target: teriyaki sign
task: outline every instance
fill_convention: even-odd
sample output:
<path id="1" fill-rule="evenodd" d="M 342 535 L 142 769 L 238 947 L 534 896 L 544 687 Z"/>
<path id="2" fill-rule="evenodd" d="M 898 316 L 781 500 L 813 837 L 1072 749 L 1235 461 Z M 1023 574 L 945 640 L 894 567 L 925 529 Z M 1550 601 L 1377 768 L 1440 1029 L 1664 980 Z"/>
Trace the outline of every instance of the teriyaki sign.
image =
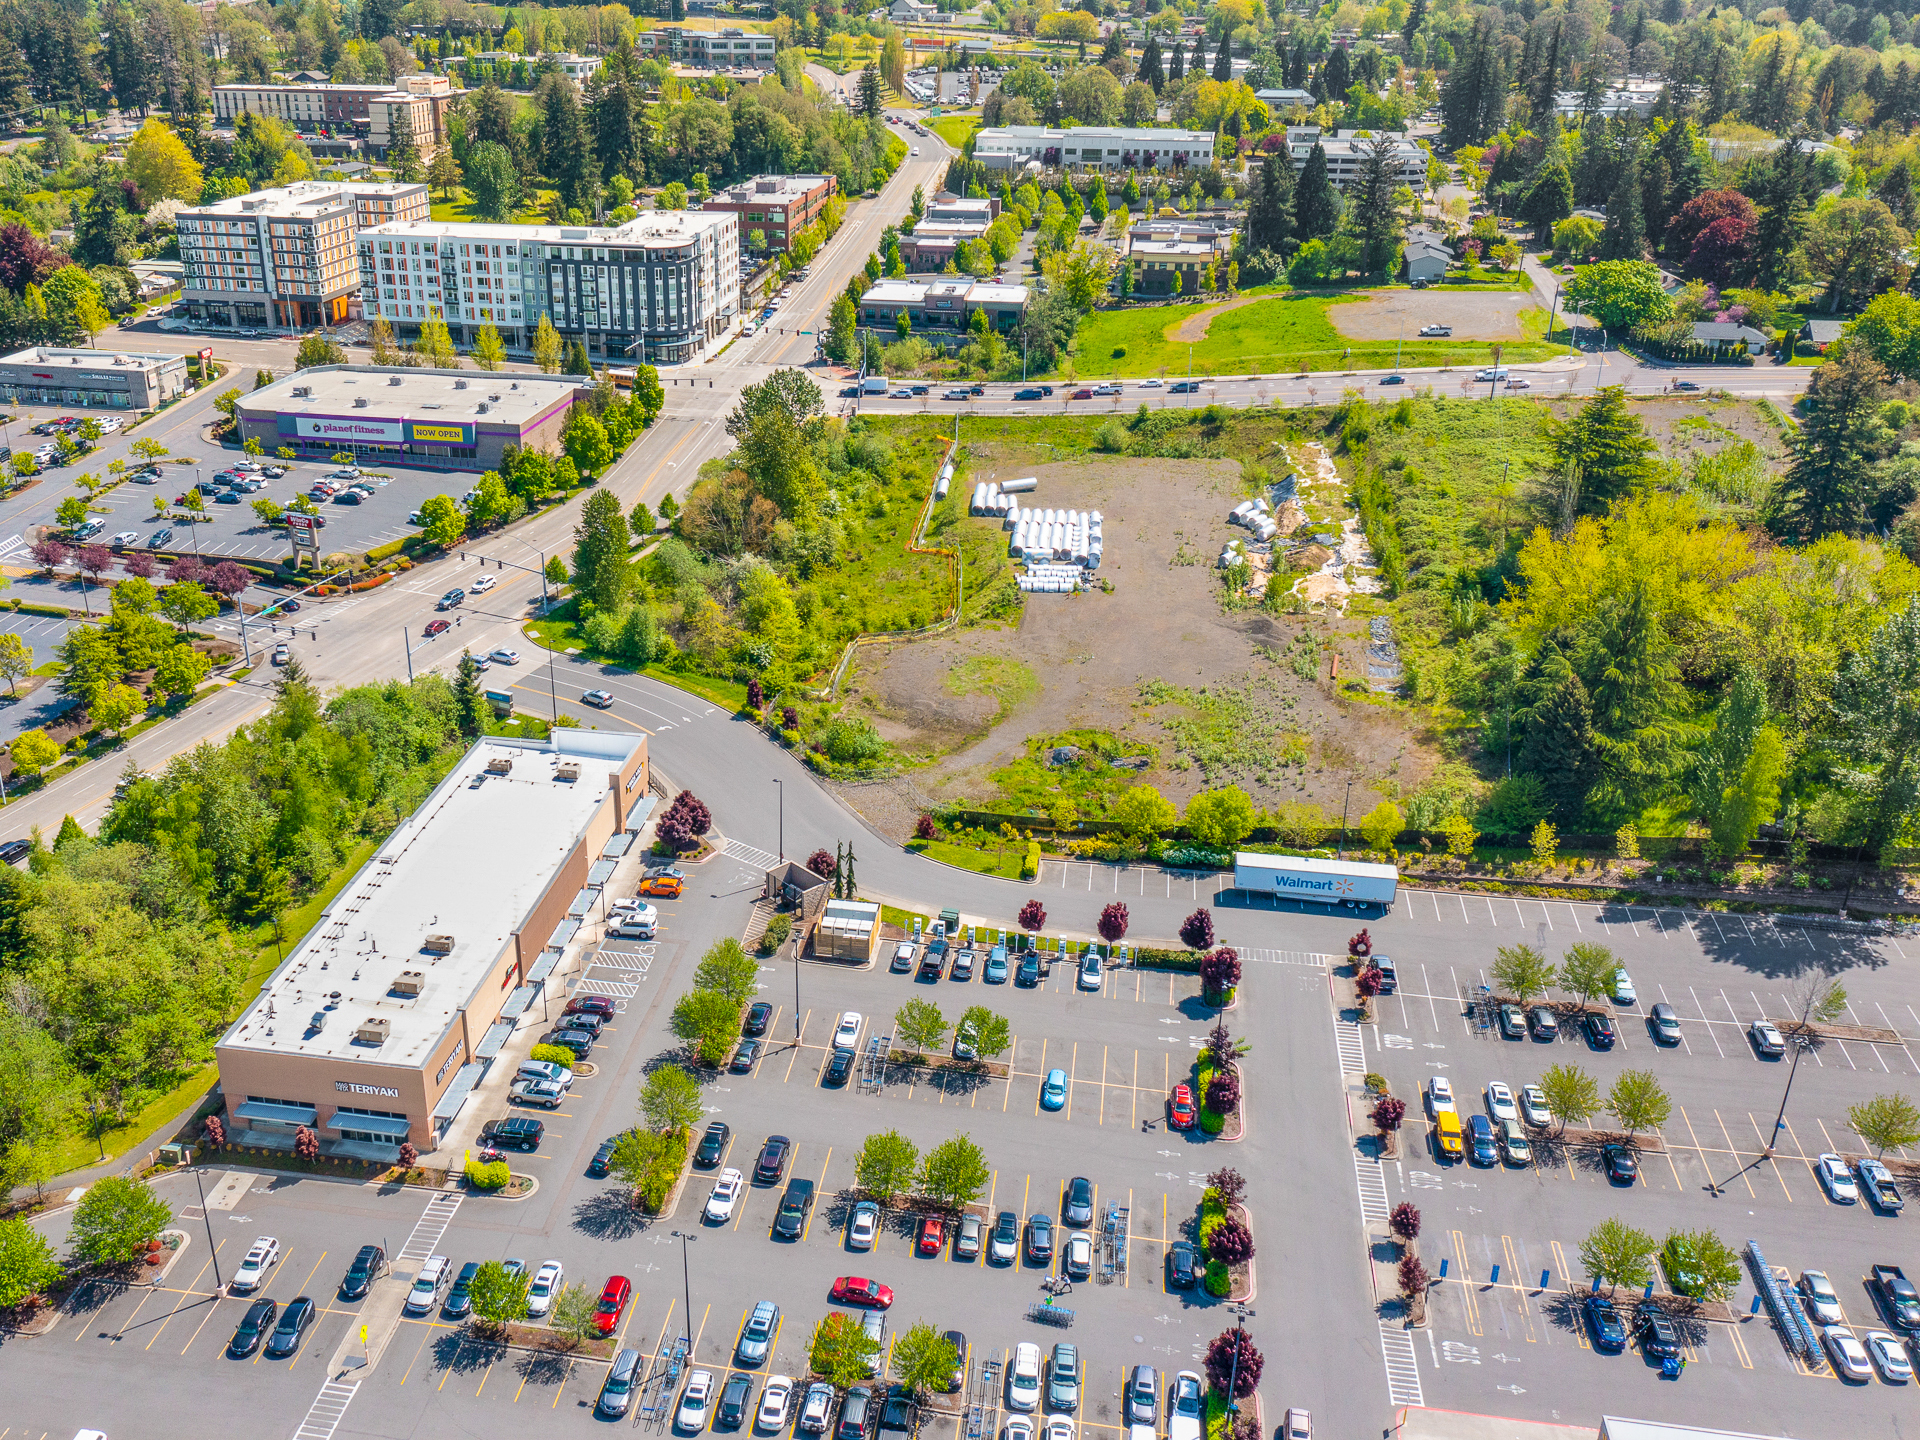
<path id="1" fill-rule="evenodd" d="M 400 1091 L 395 1088 L 373 1086 L 343 1081 L 335 1081 L 336 1090 L 350 1094 L 396 1099 L 400 1098 Z"/>

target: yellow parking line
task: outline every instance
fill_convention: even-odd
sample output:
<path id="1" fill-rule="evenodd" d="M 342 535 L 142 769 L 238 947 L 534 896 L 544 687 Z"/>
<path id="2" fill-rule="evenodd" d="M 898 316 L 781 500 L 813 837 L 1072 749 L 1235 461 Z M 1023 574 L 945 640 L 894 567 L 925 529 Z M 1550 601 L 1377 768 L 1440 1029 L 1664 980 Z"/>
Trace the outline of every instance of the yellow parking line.
<path id="1" fill-rule="evenodd" d="M 185 1355 L 206 1325 L 213 1317 L 219 1307 L 217 1301 L 213 1304 L 209 1305 L 207 1314 L 183 1348 L 180 1354 Z"/>
<path id="2" fill-rule="evenodd" d="M 1017 1054 L 1018 1036 L 1014 1035 L 1009 1046 L 1008 1083 L 1003 1098 L 1003 1113 L 1006 1113 L 1013 1087 L 1014 1069 L 1014 1058 Z"/>
<path id="3" fill-rule="evenodd" d="M 1462 1233 L 1457 1230 L 1450 1232 L 1454 1248 L 1454 1258 L 1459 1274 L 1460 1290 L 1463 1297 L 1468 1327 L 1473 1335 L 1480 1337 L 1483 1333 L 1479 1319 L 1477 1299 L 1474 1293 L 1467 1259 L 1465 1238 Z"/>
<path id="4" fill-rule="evenodd" d="M 420 1344 L 416 1349 L 416 1354 L 409 1363 L 400 1383 L 404 1386 L 410 1377 L 412 1368 L 417 1362 L 421 1351 L 432 1336 L 433 1326 L 429 1323 L 421 1325 L 422 1333 Z M 407 1320 L 403 1316 L 403 1323 L 420 1323 Z"/>
<path id="5" fill-rule="evenodd" d="M 825 1179 L 833 1147 L 829 1145 L 827 1154 L 822 1164 L 819 1181 L 815 1185 L 815 1206 L 809 1208 L 800 1239 L 804 1242 L 810 1233 L 811 1223 L 816 1212 L 818 1196 L 824 1192 Z"/>
<path id="6" fill-rule="evenodd" d="M 1753 1363 L 1745 1346 L 1743 1338 L 1740 1332 L 1740 1327 L 1737 1323 L 1729 1327 L 1729 1336 L 1734 1349 L 1743 1367 L 1750 1370 L 1753 1368 Z"/>

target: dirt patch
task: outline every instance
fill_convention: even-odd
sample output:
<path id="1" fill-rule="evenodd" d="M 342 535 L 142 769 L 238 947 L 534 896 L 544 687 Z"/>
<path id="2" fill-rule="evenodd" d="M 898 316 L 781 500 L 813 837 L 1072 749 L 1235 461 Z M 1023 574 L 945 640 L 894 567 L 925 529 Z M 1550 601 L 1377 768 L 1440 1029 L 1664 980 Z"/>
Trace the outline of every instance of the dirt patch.
<path id="1" fill-rule="evenodd" d="M 1102 511 L 1107 546 L 1098 577 L 1114 587 L 1075 595 L 1029 594 L 1018 628 L 982 628 L 867 653 L 849 680 L 848 701 L 903 750 L 927 763 L 897 780 L 848 790 L 847 798 L 878 827 L 904 838 L 921 806 L 941 802 L 1000 807 L 1006 793 L 992 775 L 1029 757 L 1029 743 L 1079 729 L 1111 734 L 1113 784 L 1151 783 L 1179 804 L 1202 788 L 1229 782 L 1243 784 L 1263 807 L 1310 800 L 1338 813 L 1348 776 L 1359 779 L 1352 801 L 1362 814 L 1376 802 L 1361 786 L 1412 787 L 1425 770 L 1397 713 L 1336 697 L 1315 648 L 1325 642 L 1347 650 L 1366 622 L 1352 617 L 1223 610 L 1216 558 L 1228 540 L 1249 538 L 1225 518 L 1244 495 L 1236 462 L 1097 458 L 1048 464 L 1022 445 L 975 447 L 972 478 L 1035 474 L 1038 505 Z M 953 676 L 979 674 L 981 656 L 1021 663 L 1039 678 L 1036 686 L 956 693 Z M 1241 697 L 1227 714 L 1142 693 L 1156 684 Z M 1229 733 L 1238 715 L 1252 733 L 1244 752 Z M 1287 657 L 1308 656 L 1297 670 Z"/>
<path id="2" fill-rule="evenodd" d="M 1262 295 L 1242 297 L 1232 301 L 1206 308 L 1188 316 L 1168 336 L 1169 340 L 1181 343 L 1197 343 L 1204 340 L 1212 320 L 1217 316 L 1270 297 Z"/>
<path id="3" fill-rule="evenodd" d="M 1421 327 L 1435 323 L 1453 326 L 1453 340 L 1518 341 L 1526 338 L 1517 317 L 1521 311 L 1538 306 L 1532 291 L 1495 291 L 1484 293 L 1397 290 L 1372 294 L 1364 300 L 1328 306 L 1325 314 L 1341 334 L 1354 340 L 1416 340 Z"/>

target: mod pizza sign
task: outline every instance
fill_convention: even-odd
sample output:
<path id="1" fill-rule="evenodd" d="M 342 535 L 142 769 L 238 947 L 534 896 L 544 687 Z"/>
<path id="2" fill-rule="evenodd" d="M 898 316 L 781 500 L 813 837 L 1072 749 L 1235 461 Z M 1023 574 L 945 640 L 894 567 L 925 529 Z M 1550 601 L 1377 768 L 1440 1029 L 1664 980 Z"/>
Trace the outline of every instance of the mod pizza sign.
<path id="1" fill-rule="evenodd" d="M 351 417 L 295 416 L 295 433 L 301 436 L 333 441 L 366 443 L 386 441 L 398 443 L 404 439 L 404 421 Z"/>

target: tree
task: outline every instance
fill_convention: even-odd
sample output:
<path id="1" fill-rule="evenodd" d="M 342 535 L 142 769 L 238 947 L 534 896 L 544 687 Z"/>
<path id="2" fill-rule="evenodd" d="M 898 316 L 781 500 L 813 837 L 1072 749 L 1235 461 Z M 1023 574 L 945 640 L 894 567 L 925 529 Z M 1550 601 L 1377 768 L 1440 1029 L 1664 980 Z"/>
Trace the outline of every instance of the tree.
<path id="1" fill-rule="evenodd" d="M 1401 1257 L 1397 1267 L 1397 1279 L 1402 1296 L 1410 1299 L 1424 1292 L 1431 1282 L 1430 1275 L 1417 1252 L 1409 1251 Z"/>
<path id="2" fill-rule="evenodd" d="M 504 366 L 506 355 L 503 339 L 495 326 L 489 323 L 482 326 L 474 341 L 472 356 L 477 367 L 487 371 L 500 371 Z"/>
<path id="3" fill-rule="evenodd" d="M 652 511 L 644 501 L 637 501 L 627 515 L 630 534 L 635 537 L 644 537 L 653 535 L 658 527 L 658 523 Z"/>
<path id="4" fill-rule="evenodd" d="M 876 120 L 881 116 L 884 100 L 880 75 L 876 63 L 869 62 L 862 71 L 858 82 L 860 111 L 870 120 Z"/>
<path id="5" fill-rule="evenodd" d="M 1699 1299 L 1712 1301 L 1725 1300 L 1741 1282 L 1743 1271 L 1739 1256 L 1712 1230 L 1688 1231 L 1670 1231 L 1660 1251 L 1662 1267 L 1675 1291 Z"/>
<path id="6" fill-rule="evenodd" d="M 1550 432 L 1556 469 L 1577 496 L 1576 511 L 1582 514 L 1607 514 L 1617 500 L 1653 478 L 1657 446 L 1645 432 L 1641 420 L 1629 409 L 1623 386 L 1607 386 L 1598 391 L 1568 420 L 1551 423 Z"/>
<path id="7" fill-rule="evenodd" d="M 896 1336 L 890 1355 L 890 1367 L 897 1381 L 919 1395 L 932 1391 L 946 1392 L 951 1377 L 961 1362 L 956 1346 L 925 1320 L 916 1320 L 905 1333 Z"/>
<path id="8" fill-rule="evenodd" d="M 23 778 L 32 778 L 57 761 L 61 753 L 61 747 L 47 735 L 43 729 L 35 728 L 18 735 L 7 749 L 12 762 L 12 773 Z"/>
<path id="9" fill-rule="evenodd" d="M 542 314 L 533 342 L 533 354 L 539 369 L 544 373 L 556 373 L 560 367 L 562 349 L 560 337 L 547 316 Z"/>
<path id="10" fill-rule="evenodd" d="M 499 1261 L 483 1261 L 469 1283 L 469 1294 L 473 1316 L 497 1332 L 526 1317 L 528 1297 L 532 1276 L 523 1269 L 515 1274 Z"/>
<path id="11" fill-rule="evenodd" d="M 1279 251 L 1284 243 L 1294 233 L 1296 194 L 1295 177 L 1290 158 L 1280 154 L 1269 154 L 1261 161 L 1256 192 L 1249 205 L 1247 227 L 1247 246 L 1249 253 L 1265 250 Z"/>
<path id="12" fill-rule="evenodd" d="M 1295 192 L 1296 235 L 1303 242 L 1330 237 L 1337 228 L 1341 211 L 1340 195 L 1330 178 L 1325 150 L 1322 144 L 1316 140 L 1300 173 Z"/>
<path id="13" fill-rule="evenodd" d="M 1564 164 L 1556 162 L 1541 167 L 1520 205 L 1517 215 L 1535 226 L 1538 239 L 1543 243 L 1551 236 L 1554 225 L 1572 215 L 1574 207 L 1574 192 L 1571 179 Z"/>
<path id="14" fill-rule="evenodd" d="M 1646 261 L 1610 259 L 1581 267 L 1562 289 L 1563 305 L 1571 312 L 1581 314 L 1612 331 L 1626 331 L 1671 315 L 1672 303 L 1660 281 L 1658 268 Z"/>
<path id="15" fill-rule="evenodd" d="M 1878 854 L 1898 835 L 1906 833 L 1920 801 L 1920 757 L 1914 753 L 1920 742 L 1920 602 L 1911 601 L 1875 629 L 1862 651 L 1847 658 L 1833 687 L 1833 706 L 1841 753 L 1862 768 L 1847 828 L 1847 838 L 1859 844 L 1865 853 Z"/>
<path id="16" fill-rule="evenodd" d="M 1608 198 L 1599 251 L 1603 261 L 1644 262 L 1647 252 L 1643 207 L 1643 186 L 1642 163 L 1639 146 L 1633 143 L 1619 168 L 1614 189 Z"/>
<path id="17" fill-rule="evenodd" d="M 576 1344 L 598 1338 L 598 1296 L 584 1285 L 565 1285 L 552 1299 L 546 1322 L 550 1329 Z"/>
<path id="18" fill-rule="evenodd" d="M 1905 1094 L 1882 1094 L 1849 1109 L 1849 1123 L 1865 1143 L 1874 1147 L 1877 1156 L 1891 1148 L 1904 1148 L 1920 1142 L 1920 1110 Z"/>
<path id="19" fill-rule="evenodd" d="M 1242 973 L 1241 961 L 1235 949 L 1224 946 L 1202 955 L 1199 964 L 1203 993 L 1208 996 L 1218 997 L 1228 995 L 1239 984 Z"/>
<path id="20" fill-rule="evenodd" d="M 428 498 L 420 507 L 422 536 L 428 545 L 441 549 L 452 548 L 466 533 L 466 520 L 459 504 L 451 496 L 440 494 Z"/>
<path id="21" fill-rule="evenodd" d="M 1831 313 L 1863 304 L 1870 296 L 1901 283 L 1909 269 L 1904 257 L 1913 239 L 1899 224 L 1883 201 L 1869 198 L 1843 198 L 1818 208 L 1803 231 L 1802 244 L 1809 268 L 1827 284 L 1826 309 Z"/>
<path id="22" fill-rule="evenodd" d="M 1104 907 L 1097 923 L 1097 933 L 1110 944 L 1116 944 L 1125 936 L 1128 925 L 1128 911 L 1126 905 L 1120 902 L 1111 902 Z"/>
<path id="23" fill-rule="evenodd" d="M 904 1043 L 921 1052 L 940 1049 L 946 1037 L 948 1025 L 939 1007 L 931 1001 L 915 998 L 902 1005 L 895 1013 L 895 1034 Z"/>
<path id="24" fill-rule="evenodd" d="M 1136 844 L 1144 844 L 1175 823 L 1177 816 L 1174 806 L 1152 785 L 1137 785 L 1128 788 L 1109 808 L 1109 817 L 1121 827 L 1123 833 Z"/>
<path id="25" fill-rule="evenodd" d="M 669 806 L 655 832 L 676 850 L 692 849 L 711 828 L 711 816 L 707 806 L 690 791 L 682 791 Z M 737 942 L 733 942 L 737 951 Z"/>
<path id="26" fill-rule="evenodd" d="M 633 578 L 629 563 L 631 537 L 617 497 L 609 490 L 602 489 L 589 496 L 575 532 L 572 582 L 580 594 L 602 611 L 616 611 L 632 589 Z"/>
<path id="27" fill-rule="evenodd" d="M 462 170 L 450 149 L 442 148 L 435 155 L 427 169 L 426 180 L 430 187 L 439 191 L 443 201 L 451 201 L 455 191 L 460 188 L 463 178 Z"/>
<path id="28" fill-rule="evenodd" d="M 1230 850 L 1246 837 L 1254 827 L 1255 813 L 1251 798 L 1238 786 L 1231 785 L 1195 794 L 1186 806 L 1185 826 L 1189 833 L 1199 844 L 1215 849 Z"/>
<path id="29" fill-rule="evenodd" d="M 1612 951 L 1602 943 L 1581 941 L 1571 945 L 1565 953 L 1559 971 L 1559 982 L 1562 988 L 1583 1002 L 1590 1002 L 1611 994 L 1618 962 Z"/>
<path id="30" fill-rule="evenodd" d="M 146 705 L 139 691 L 128 685 L 120 684 L 109 687 L 90 710 L 89 717 L 98 728 L 110 734 L 116 734 L 145 711 Z"/>
<path id="31" fill-rule="evenodd" d="M 1022 905 L 1017 918 L 1021 928 L 1030 932 L 1037 932 L 1046 926 L 1046 911 L 1039 900 L 1030 900 Z"/>
<path id="32" fill-rule="evenodd" d="M 409 111 L 403 107 L 396 107 L 390 111 L 392 117 L 389 141 L 384 158 L 395 180 L 405 183 L 417 183 L 425 178 Z"/>
<path id="33" fill-rule="evenodd" d="M 465 168 L 466 186 L 475 218 L 497 222 L 509 220 L 521 203 L 521 187 L 519 174 L 506 147 L 494 141 L 483 141 L 470 149 Z"/>
<path id="34" fill-rule="evenodd" d="M 75 1209 L 68 1237 L 75 1259 L 85 1264 L 107 1266 L 128 1263 L 139 1257 L 173 1217 L 173 1211 L 146 1187 L 124 1176 L 108 1176 L 94 1182 Z"/>
<path id="35" fill-rule="evenodd" d="M 687 1043 L 691 1052 L 707 1067 L 719 1067 L 731 1052 L 739 1022 L 740 1006 L 726 996 L 711 990 L 693 989 L 682 995 L 672 1011 L 670 1027 L 675 1035 Z"/>
<path id="36" fill-rule="evenodd" d="M 1909 379 L 1920 378 L 1920 300 L 1905 292 L 1881 294 L 1870 301 L 1847 332 L 1847 347 L 1864 346 L 1883 367 L 1893 375 Z"/>
<path id="37" fill-rule="evenodd" d="M 72 530 L 84 523 L 88 516 L 88 507 L 84 499 L 74 496 L 69 496 L 58 503 L 55 513 L 56 522 L 64 529 Z"/>
<path id="38" fill-rule="evenodd" d="M 641 1209 L 657 1212 L 677 1181 L 686 1157 L 686 1141 L 681 1134 L 667 1134 L 636 1127 L 620 1135 L 608 1163 L 609 1171 L 632 1189 L 635 1202 Z"/>
<path id="39" fill-rule="evenodd" d="M 704 1114 L 699 1081 L 682 1066 L 667 1064 L 653 1070 L 641 1086 L 639 1108 L 648 1125 L 659 1132 L 690 1130 Z"/>
<path id="40" fill-rule="evenodd" d="M 696 988 L 720 993 L 737 1008 L 745 1006 L 758 991 L 758 962 L 746 952 L 737 939 L 725 937 L 709 947 L 694 970 L 693 981 Z"/>
<path id="41" fill-rule="evenodd" d="M 52 1245 L 23 1218 L 0 1219 L 0 1310 L 12 1309 L 26 1304 L 60 1277 L 63 1271 L 55 1257 Z"/>
<path id="42" fill-rule="evenodd" d="M 955 1209 L 975 1201 L 984 1193 L 992 1177 L 992 1171 L 981 1148 L 963 1133 L 944 1140 L 927 1153 L 923 1162 L 920 1182 L 922 1191 L 936 1203 Z"/>
<path id="43" fill-rule="evenodd" d="M 343 365 L 349 362 L 346 350 L 323 333 L 315 331 L 304 336 L 296 352 L 295 363 L 296 370 L 329 365 Z"/>
<path id="44" fill-rule="evenodd" d="M 1213 944 L 1214 928 L 1210 913 L 1204 906 L 1190 914 L 1183 922 L 1179 931 L 1182 942 L 1193 950 L 1205 950 Z"/>
<path id="45" fill-rule="evenodd" d="M 1653 1238 L 1616 1217 L 1601 1222 L 1581 1243 L 1578 1250 L 1581 1263 L 1590 1276 L 1611 1286 L 1642 1288 L 1654 1279 L 1651 1260 L 1656 1248 Z"/>
<path id="46" fill-rule="evenodd" d="M 897 1196 L 910 1190 L 918 1173 L 919 1157 L 918 1146 L 895 1130 L 868 1136 L 856 1158 L 856 1184 L 883 1204 L 889 1203 Z"/>
<path id="47" fill-rule="evenodd" d="M 1500 947 L 1489 974 L 1496 989 L 1503 993 L 1512 995 L 1518 1003 L 1524 1006 L 1532 999 L 1543 994 L 1554 985 L 1556 978 L 1555 968 L 1536 948 L 1526 944 Z"/>
<path id="48" fill-rule="evenodd" d="M 1383 1135 L 1398 1130 L 1403 1122 L 1407 1108 L 1406 1102 L 1392 1095 L 1382 1095 L 1375 1103 L 1369 1113 L 1369 1119 Z"/>
<path id="49" fill-rule="evenodd" d="M 177 580 L 160 591 L 159 606 L 162 612 L 183 630 L 217 613 L 220 603 L 207 593 L 201 584 L 192 580 Z"/>
<path id="50" fill-rule="evenodd" d="M 809 523 L 825 497 L 825 485 L 814 459 L 813 449 L 824 410 L 824 398 L 817 384 L 801 370 L 788 368 L 773 371 L 764 381 L 744 387 L 737 406 L 727 416 L 726 429 L 736 444 L 742 469 L 752 478 L 761 495 L 771 501 L 787 519 L 797 524 Z"/>
<path id="51" fill-rule="evenodd" d="M 1619 1120 L 1623 1129 L 1630 1136 L 1638 1132 L 1658 1130 L 1666 1121 L 1671 1113 L 1671 1101 L 1655 1077 L 1648 1071 L 1625 1071 L 1617 1078 L 1607 1095 L 1605 1108 Z"/>
<path id="52" fill-rule="evenodd" d="M 881 1348 L 879 1340 L 867 1335 L 859 1319 L 848 1312 L 833 1310 L 817 1323 L 809 1342 L 808 1352 L 810 1371 L 838 1389 L 845 1390 L 868 1381 L 871 1375 L 870 1367 Z"/>
<path id="53" fill-rule="evenodd" d="M 1264 1358 L 1244 1329 L 1235 1326 L 1224 1331 L 1210 1343 L 1205 1355 L 1204 1370 L 1210 1388 L 1218 1394 L 1227 1395 L 1231 1385 L 1231 1398 L 1238 1400 L 1250 1398 L 1257 1388 L 1264 1365 Z"/>
<path id="54" fill-rule="evenodd" d="M 0 636 L 0 676 L 7 680 L 12 692 L 17 693 L 17 681 L 31 674 L 34 667 L 33 653 L 29 645 L 18 635 L 9 633 Z"/>
<path id="55" fill-rule="evenodd" d="M 856 353 L 858 311 L 851 297 L 843 293 L 836 298 L 831 306 L 827 333 L 822 343 L 828 358 L 840 363 L 850 362 Z"/>
<path id="56" fill-rule="evenodd" d="M 1549 1109 L 1561 1129 L 1570 1123 L 1578 1126 L 1593 1118 L 1602 1108 L 1598 1087 L 1595 1079 L 1576 1065 L 1557 1064 L 1549 1067 L 1540 1077 L 1539 1084 Z"/>
<path id="57" fill-rule="evenodd" d="M 1422 1219 L 1421 1212 L 1411 1202 L 1403 1201 L 1395 1204 L 1390 1213 L 1389 1228 L 1401 1241 L 1409 1244 L 1417 1238 L 1421 1229 Z"/>
<path id="58" fill-rule="evenodd" d="M 456 668 L 454 687 L 454 704 L 461 733 L 468 736 L 477 736 L 484 731 L 487 710 L 478 681 L 479 668 L 470 651 L 464 650 Z"/>
<path id="59" fill-rule="evenodd" d="M 198 202 L 204 181 L 200 164 L 172 128 L 155 117 L 147 120 L 126 147 L 125 174 L 137 187 L 142 204 L 149 206 L 166 199 Z"/>
<path id="60" fill-rule="evenodd" d="M 1360 820 L 1359 828 L 1370 849 L 1383 853 L 1390 853 L 1405 824 L 1402 812 L 1390 801 L 1383 801 Z"/>
<path id="61" fill-rule="evenodd" d="M 1715 716 L 1714 728 L 1695 755 L 1689 785 L 1696 811 L 1709 827 L 1713 852 L 1727 859 L 1745 850 L 1761 825 L 1771 820 L 1778 807 L 1780 782 L 1785 770 L 1785 748 L 1778 731 L 1766 723 L 1766 690 L 1757 668 L 1748 662 L 1737 669 Z"/>
<path id="62" fill-rule="evenodd" d="M 169 698 L 180 698 L 191 694 L 210 672 L 212 659 L 186 645 L 182 644 L 169 647 L 159 659 L 150 688 Z"/>
<path id="63" fill-rule="evenodd" d="M 1866 524 L 1865 480 L 1883 435 L 1878 412 L 1887 385 L 1887 373 L 1865 345 L 1846 344 L 1816 372 L 1806 400 L 1807 418 L 1793 439 L 1793 458 L 1772 499 L 1766 518 L 1772 532 L 1807 544 L 1831 533 L 1859 534 Z"/>
<path id="64" fill-rule="evenodd" d="M 983 1006 L 975 1005 L 964 1011 L 956 1025 L 956 1033 L 966 1035 L 969 1043 L 981 1060 L 990 1060 L 1006 1051 L 1011 1044 L 1012 1032 L 1007 1018 Z"/>

